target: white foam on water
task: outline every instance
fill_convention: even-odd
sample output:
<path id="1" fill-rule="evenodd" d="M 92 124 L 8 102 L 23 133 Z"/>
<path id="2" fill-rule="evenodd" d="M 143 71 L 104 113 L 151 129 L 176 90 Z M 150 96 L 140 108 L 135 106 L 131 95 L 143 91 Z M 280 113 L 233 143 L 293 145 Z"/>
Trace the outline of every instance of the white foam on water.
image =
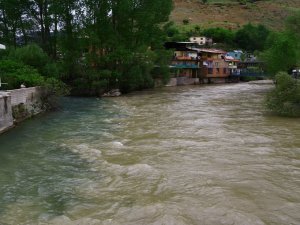
<path id="1" fill-rule="evenodd" d="M 101 158 L 102 157 L 102 153 L 101 150 L 90 147 L 88 144 L 61 144 L 60 146 L 68 149 L 72 152 L 77 154 L 82 158 L 88 160 L 88 162 L 92 162 Z"/>
<path id="2" fill-rule="evenodd" d="M 137 164 L 127 167 L 127 172 L 125 173 L 129 176 L 139 176 L 148 175 L 146 174 L 150 175 L 158 172 L 158 171 L 154 169 L 154 168 L 147 164 Z"/>
<path id="3" fill-rule="evenodd" d="M 83 218 L 76 220 L 72 220 L 68 217 L 64 215 L 55 218 L 51 220 L 46 223 L 39 223 L 39 225 L 74 225 L 100 225 L 102 224 L 100 220 L 91 218 Z"/>
<path id="4" fill-rule="evenodd" d="M 120 148 L 124 147 L 124 144 L 121 142 L 117 141 L 113 141 L 112 144 L 113 147 Z"/>

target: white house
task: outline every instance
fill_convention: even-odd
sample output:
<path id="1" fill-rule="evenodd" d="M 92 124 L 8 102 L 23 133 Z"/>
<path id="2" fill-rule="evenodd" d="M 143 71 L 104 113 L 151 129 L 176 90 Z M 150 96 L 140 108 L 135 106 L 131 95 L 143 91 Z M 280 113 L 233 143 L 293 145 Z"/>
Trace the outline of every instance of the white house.
<path id="1" fill-rule="evenodd" d="M 190 39 L 190 42 L 198 43 L 196 44 L 200 45 L 212 45 L 213 43 L 213 42 L 212 38 L 208 38 L 203 36 L 201 37 L 190 37 L 189 41 Z"/>

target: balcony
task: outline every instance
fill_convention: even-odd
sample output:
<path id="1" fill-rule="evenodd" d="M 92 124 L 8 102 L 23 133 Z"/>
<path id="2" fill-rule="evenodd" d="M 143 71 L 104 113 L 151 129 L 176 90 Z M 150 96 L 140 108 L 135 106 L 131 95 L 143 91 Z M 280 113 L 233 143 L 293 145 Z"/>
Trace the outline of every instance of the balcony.
<path id="1" fill-rule="evenodd" d="M 183 61 L 190 61 L 197 60 L 197 58 L 196 57 L 184 56 L 176 56 L 172 59 L 174 60 Z"/>
<path id="2" fill-rule="evenodd" d="M 171 65 L 171 68 L 184 69 L 197 69 L 200 67 L 196 64 L 185 64 L 181 63 L 183 64 L 175 64 Z"/>

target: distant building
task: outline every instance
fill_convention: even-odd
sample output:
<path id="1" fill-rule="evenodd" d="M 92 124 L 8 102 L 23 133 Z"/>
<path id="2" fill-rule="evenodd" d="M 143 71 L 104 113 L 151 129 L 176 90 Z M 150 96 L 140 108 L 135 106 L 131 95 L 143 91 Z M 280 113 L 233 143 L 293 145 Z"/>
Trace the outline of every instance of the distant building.
<path id="1" fill-rule="evenodd" d="M 222 50 L 216 49 L 206 48 L 202 48 L 195 42 L 166 42 L 165 45 L 166 49 L 171 49 L 174 51 L 172 60 L 170 66 L 171 70 L 173 74 L 173 78 L 180 78 L 187 77 L 189 80 L 196 79 L 198 81 L 193 83 L 223 83 L 227 81 L 232 72 L 237 70 L 237 63 L 240 62 L 232 57 L 225 58 L 226 52 Z"/>
<path id="2" fill-rule="evenodd" d="M 198 77 L 198 71 L 199 67 L 198 62 L 198 54 L 196 50 L 192 50 L 194 43 L 190 42 L 166 42 L 165 45 L 166 49 L 173 49 L 174 51 L 170 66 L 173 70 L 175 78 L 176 77 L 183 77 L 194 78 Z"/>
<path id="3" fill-rule="evenodd" d="M 190 37 L 190 42 L 196 43 L 201 46 L 208 45 L 206 46 L 210 46 L 214 43 L 213 42 L 212 38 L 207 38 L 209 37 L 200 36 L 202 37 Z"/>
<path id="4" fill-rule="evenodd" d="M 241 61 L 238 59 L 231 56 L 228 56 L 228 53 L 227 53 L 224 58 L 225 61 L 229 63 L 228 64 L 229 74 L 231 75 L 235 74 L 233 75 L 238 75 L 240 73 L 240 69 L 238 69 L 238 63 Z"/>
<path id="5" fill-rule="evenodd" d="M 201 74 L 204 78 L 208 78 L 210 82 L 211 81 L 213 80 L 218 81 L 225 81 L 224 77 L 225 78 L 226 78 L 230 75 L 229 72 L 229 63 L 224 60 L 224 55 L 227 53 L 222 50 L 214 49 L 200 49 L 201 61 Z M 219 78 L 217 79 L 210 79 L 212 78 Z"/>
<path id="6" fill-rule="evenodd" d="M 6 46 L 2 44 L 0 44 L 0 49 L 5 50 L 6 48 Z"/>
<path id="7" fill-rule="evenodd" d="M 230 73 L 229 68 L 229 63 L 225 60 L 225 56 L 226 52 L 222 50 L 217 49 L 199 48 L 192 48 L 192 49 L 197 51 L 198 52 L 199 62 L 200 76 L 201 80 L 205 83 L 209 82 L 216 83 L 222 82 L 222 83 L 227 81 L 225 80 L 229 77 Z"/>
<path id="8" fill-rule="evenodd" d="M 243 51 L 239 50 L 233 50 L 235 51 L 227 52 L 225 56 L 226 57 L 231 57 L 236 60 L 242 61 L 242 58 L 244 54 Z"/>
<path id="9" fill-rule="evenodd" d="M 195 50 L 191 49 L 195 47 L 198 45 L 192 42 L 168 42 L 164 44 L 166 49 L 171 49 L 174 51 L 170 66 L 171 72 L 173 78 L 176 78 L 176 81 L 177 85 L 197 83 L 199 82 L 199 58 L 197 50 Z"/>

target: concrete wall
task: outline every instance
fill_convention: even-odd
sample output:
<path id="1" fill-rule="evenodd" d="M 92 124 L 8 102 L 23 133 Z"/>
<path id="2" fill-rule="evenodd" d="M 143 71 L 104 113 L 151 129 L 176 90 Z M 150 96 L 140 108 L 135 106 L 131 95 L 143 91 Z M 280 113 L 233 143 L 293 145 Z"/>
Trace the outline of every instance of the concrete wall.
<path id="1" fill-rule="evenodd" d="M 183 77 L 179 77 L 175 78 L 171 78 L 168 84 L 164 86 L 173 86 L 190 85 L 198 84 L 200 83 L 199 78 L 195 78 Z"/>
<path id="2" fill-rule="evenodd" d="M 39 113 L 43 111 L 42 106 L 41 93 L 42 95 L 42 89 L 38 87 L 34 87 L 30 88 L 24 88 L 12 90 L 4 92 L 0 92 L 0 133 L 9 128 L 16 122 L 19 122 Z"/>
<path id="3" fill-rule="evenodd" d="M 8 93 L 2 92 L 0 92 L 0 133 L 13 126 L 13 120 L 11 102 L 11 97 Z"/>
<path id="4" fill-rule="evenodd" d="M 195 78 L 183 77 L 178 77 L 177 80 L 177 85 L 188 85 L 199 84 L 199 78 Z"/>
<path id="5" fill-rule="evenodd" d="M 170 78 L 169 82 L 167 82 L 169 83 L 165 85 L 169 87 L 176 86 L 177 86 L 177 79 L 175 78 Z"/>

